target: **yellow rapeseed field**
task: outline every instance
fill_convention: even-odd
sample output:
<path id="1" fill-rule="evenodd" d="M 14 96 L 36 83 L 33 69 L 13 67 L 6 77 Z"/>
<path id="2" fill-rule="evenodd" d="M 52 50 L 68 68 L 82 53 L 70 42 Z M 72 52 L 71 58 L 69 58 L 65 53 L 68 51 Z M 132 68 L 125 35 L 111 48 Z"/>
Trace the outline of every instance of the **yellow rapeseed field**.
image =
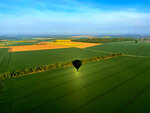
<path id="1" fill-rule="evenodd" d="M 50 42 L 53 44 L 60 45 L 71 46 L 71 47 L 74 46 L 78 46 L 79 44 L 68 42 Z"/>
<path id="2" fill-rule="evenodd" d="M 71 40 L 55 40 L 55 42 L 71 42 Z"/>

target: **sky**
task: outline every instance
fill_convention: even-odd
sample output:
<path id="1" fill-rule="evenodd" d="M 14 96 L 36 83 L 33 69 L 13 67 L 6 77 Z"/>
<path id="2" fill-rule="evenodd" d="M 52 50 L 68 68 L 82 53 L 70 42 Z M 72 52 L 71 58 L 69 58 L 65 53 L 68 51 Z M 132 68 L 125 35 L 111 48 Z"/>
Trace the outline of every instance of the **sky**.
<path id="1" fill-rule="evenodd" d="M 150 0 L 0 0 L 0 35 L 19 35 L 26 34 L 30 35 L 34 34 L 41 35 L 69 35 L 90 34 L 88 35 L 95 34 L 93 35 L 100 34 L 150 34 Z"/>

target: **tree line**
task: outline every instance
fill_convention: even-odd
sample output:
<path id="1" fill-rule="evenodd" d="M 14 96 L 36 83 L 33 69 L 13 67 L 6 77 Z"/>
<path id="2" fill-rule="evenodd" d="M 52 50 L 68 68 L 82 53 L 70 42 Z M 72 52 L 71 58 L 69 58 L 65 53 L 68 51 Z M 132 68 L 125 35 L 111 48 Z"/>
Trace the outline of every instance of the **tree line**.
<path id="1" fill-rule="evenodd" d="M 108 38 L 110 39 L 102 38 L 91 38 L 93 39 L 86 38 L 82 38 L 80 39 L 72 39 L 72 41 L 77 42 L 84 42 L 95 43 L 99 43 L 110 42 L 114 42 L 127 41 L 134 41 L 137 39 L 127 38 Z"/>
<path id="2" fill-rule="evenodd" d="M 52 70 L 60 68 L 69 67 L 67 66 L 72 66 L 72 61 L 69 62 L 59 63 L 54 64 L 50 64 L 37 67 L 31 68 L 21 69 L 23 70 L 18 70 L 10 72 L 5 72 L 1 74 L 0 75 L 0 79 L 2 79 L 2 80 L 6 78 L 10 78 L 14 77 L 21 76 L 29 74 L 41 72 L 45 71 Z M 82 59 L 82 63 L 87 63 L 103 60 L 109 58 L 110 58 L 118 56 L 123 56 L 123 54 L 121 53 L 112 53 L 114 54 L 110 54 L 107 56 L 99 56 L 86 59 Z"/>

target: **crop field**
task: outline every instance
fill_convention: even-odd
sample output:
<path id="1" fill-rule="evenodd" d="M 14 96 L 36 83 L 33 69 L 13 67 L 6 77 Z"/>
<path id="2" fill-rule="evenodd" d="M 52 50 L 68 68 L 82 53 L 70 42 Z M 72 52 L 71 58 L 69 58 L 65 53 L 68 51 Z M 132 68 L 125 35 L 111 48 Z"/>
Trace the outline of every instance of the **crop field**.
<path id="1" fill-rule="evenodd" d="M 87 48 L 88 49 L 93 50 L 112 52 L 112 53 L 119 52 L 126 54 L 134 55 L 145 56 L 150 56 L 150 43 L 136 43 L 131 41 L 129 42 L 117 42 L 103 43 L 105 44 L 98 46 L 100 45 L 96 46 Z"/>
<path id="2" fill-rule="evenodd" d="M 3 47 L 4 49 L 4 47 L 8 48 L 8 47 L 12 50 L 9 52 L 17 52 L 28 51 L 41 50 L 56 49 L 69 48 L 73 47 L 80 48 L 85 48 L 94 46 L 99 45 L 103 45 L 100 43 L 91 43 L 75 42 L 10 42 L 14 44 L 6 44 L 8 45 Z"/>
<path id="3" fill-rule="evenodd" d="M 6 49 L 0 49 L 0 65 L 1 63 L 2 62 L 5 55 L 5 53 Z"/>
<path id="4" fill-rule="evenodd" d="M 64 68 L 27 75 L 13 78 L 9 78 L 4 80 L 0 80 L 0 113 L 150 113 L 149 103 L 150 98 L 150 43 L 136 43 L 132 42 L 121 42 L 105 43 L 102 45 L 86 48 L 81 49 L 77 48 L 53 49 L 49 50 L 27 51 L 21 52 L 8 52 L 8 49 L 0 49 L 0 53 L 5 53 L 5 57 L 0 56 L 0 61 L 2 62 L 0 66 L 1 72 L 5 72 L 6 70 L 13 71 L 18 69 L 22 69 L 30 67 L 36 67 L 42 65 L 59 63 L 60 62 L 72 61 L 78 59 L 88 58 L 96 56 L 103 56 L 107 55 L 111 53 L 123 53 L 124 56 L 115 57 L 101 61 L 90 63 L 83 64 L 77 72 L 73 66 Z"/>
<path id="5" fill-rule="evenodd" d="M 8 41 L 6 42 L 6 46 L 19 46 L 28 45 L 32 45 L 38 42 L 36 41 L 28 40 L 30 41 Z M 3 46 L 5 46 L 4 44 Z"/>
<path id="6" fill-rule="evenodd" d="M 36 45 L 32 45 L 20 46 L 11 46 L 10 49 L 11 47 L 11 52 L 16 52 L 29 51 L 43 50 L 56 49 L 69 48 L 68 46 L 58 45 L 53 44 L 47 45 L 38 45 L 34 44 Z M 39 44 L 39 43 L 38 42 L 38 44 Z"/>
<path id="7" fill-rule="evenodd" d="M 33 41 L 29 42 L 22 42 L 10 44 L 7 45 L 9 46 L 19 46 L 28 45 L 32 45 L 38 43 L 36 41 Z"/>
<path id="8" fill-rule="evenodd" d="M 52 42 L 50 43 L 60 45 L 71 46 L 78 46 L 79 44 L 67 42 Z"/>
<path id="9" fill-rule="evenodd" d="M 3 72 L 7 71 L 8 67 L 9 57 L 8 48 L 0 48 L 0 73 Z"/>
<path id="10" fill-rule="evenodd" d="M 9 71 L 13 71 L 15 70 L 28 68 L 33 67 L 37 67 L 43 65 L 49 64 L 53 64 L 61 62 L 71 61 L 76 59 L 91 58 L 89 57 L 99 56 L 103 56 L 108 54 L 106 53 L 102 53 L 98 52 L 88 51 L 82 49 L 76 48 L 67 48 L 63 49 L 55 49 L 45 50 L 33 51 L 15 52 L 10 52 L 6 53 L 9 54 L 4 58 L 6 59 L 2 65 L 1 67 L 4 68 L 0 71 L 3 72 L 7 69 L 4 69 L 7 67 Z M 8 61 L 9 59 L 9 63 L 8 65 Z"/>
<path id="11" fill-rule="evenodd" d="M 0 46 L 4 46 L 5 44 L 4 43 L 0 43 Z"/>
<path id="12" fill-rule="evenodd" d="M 51 42 L 52 44 L 61 45 L 73 47 L 80 48 L 85 48 L 94 46 L 98 45 L 102 45 L 102 43 L 87 43 L 83 42 L 85 43 L 81 42 L 62 42 L 64 41 L 60 42 L 59 41 L 57 42 Z"/>
<path id="13" fill-rule="evenodd" d="M 149 113 L 149 99 L 150 83 L 149 84 L 150 78 L 149 74 L 150 72 L 150 59 L 142 58 L 124 57 L 124 56 L 98 62 L 96 62 L 83 65 L 77 73 L 73 67 L 69 67 L 61 69 L 45 72 L 30 75 L 11 79 L 8 79 L 4 81 L 5 84 L 3 89 L 0 103 L 1 107 L 0 112 L 5 113 L 9 113 L 10 111 L 13 113 L 46 113 L 50 112 L 55 113 L 95 113 L 99 112 L 106 113 Z"/>

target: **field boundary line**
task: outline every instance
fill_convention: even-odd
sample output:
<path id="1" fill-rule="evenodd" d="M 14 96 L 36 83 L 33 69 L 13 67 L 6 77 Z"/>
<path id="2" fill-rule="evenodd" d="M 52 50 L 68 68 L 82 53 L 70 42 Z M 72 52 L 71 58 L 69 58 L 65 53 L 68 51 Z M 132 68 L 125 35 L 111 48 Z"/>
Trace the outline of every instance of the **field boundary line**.
<path id="1" fill-rule="evenodd" d="M 82 50 L 85 50 L 97 52 L 106 53 L 113 54 L 113 52 L 109 52 L 100 50 L 96 50 L 83 48 Z"/>
<path id="2" fill-rule="evenodd" d="M 39 92 L 34 92 L 34 93 L 23 97 L 18 99 L 14 99 L 13 101 L 17 101 L 22 99 L 25 98 L 29 97 L 30 96 L 36 95 L 43 92 L 48 90 L 51 89 L 58 87 L 62 85 L 67 84 L 76 80 L 78 80 L 82 78 L 86 78 L 88 76 L 92 76 L 88 74 L 86 77 L 86 75 L 80 76 L 82 77 L 72 79 L 64 82 L 62 83 L 56 84 L 58 85 L 51 86 L 45 89 L 41 90 L 39 91 L 41 92 L 37 91 Z M 105 77 L 100 80 L 105 79 L 109 77 L 111 77 L 113 76 L 110 76 L 106 77 Z M 103 71 L 107 69 L 107 68 L 107 67 L 102 70 Z M 100 71 L 97 71 L 93 73 L 97 73 Z M 117 67 L 114 67 L 111 69 L 115 68 Z M 111 65 L 110 67 L 112 67 Z M 118 65 L 119 65 L 119 64 L 118 63 Z M 119 71 L 119 73 L 120 73 L 120 72 Z M 1 104 L 0 103 L 0 105 L 1 105 Z"/>
<path id="3" fill-rule="evenodd" d="M 14 72 L 8 72 L 2 73 L 2 75 L 0 79 L 5 78 L 14 77 L 28 75 L 30 74 L 42 72 L 56 69 L 68 67 L 72 66 L 72 61 L 68 61 L 70 62 L 66 62 L 54 64 L 43 65 L 42 67 L 42 65 L 38 67 L 33 68 L 29 68 L 21 70 L 17 70 Z M 83 63 L 83 64 L 88 63 L 90 63 L 100 61 L 109 59 L 120 56 L 124 56 L 122 54 L 118 53 L 113 53 L 115 54 L 111 54 L 106 56 L 101 56 L 93 57 L 86 59 L 81 59 Z M 9 57 L 10 59 L 10 56 Z"/>
<path id="4" fill-rule="evenodd" d="M 45 81 L 53 80 L 58 78 L 61 78 L 65 76 L 68 76 L 68 74 L 71 74 L 75 72 L 67 73 L 62 75 L 62 76 L 57 76 L 49 79 L 45 79 L 46 80 L 40 81 L 40 82 L 36 82 L 31 84 L 29 84 L 31 86 L 31 85 L 40 84 L 41 82 L 45 82 Z M 28 87 L 28 85 L 22 87 L 18 87 L 19 88 L 13 89 L 13 91 L 17 89 L 24 88 L 24 87 Z M 84 71 L 85 72 L 85 70 L 80 70 L 80 72 L 83 72 Z M 121 63 L 114 66 L 115 68 L 117 65 L 121 65 Z M 105 68 L 104 67 L 102 71 L 106 69 L 106 67 Z M 109 68 L 113 68 L 113 66 L 111 66 Z M 100 64 L 97 64 L 96 66 Z M 85 68 L 85 69 L 88 69 L 88 68 Z M 91 66 L 90 68 L 92 68 Z M 108 68 L 108 67 L 107 68 Z"/>
<path id="5" fill-rule="evenodd" d="M 150 60 L 150 57 L 148 56 L 140 56 L 136 55 L 124 54 L 124 56 L 132 57 L 145 58 L 149 58 Z"/>
<path id="6" fill-rule="evenodd" d="M 150 58 L 149 56 L 142 56 L 129 54 L 124 54 L 123 52 L 123 56 L 133 57 L 146 58 Z M 110 52 L 99 50 L 86 49 L 84 47 L 84 50 L 94 51 L 97 52 L 101 52 L 106 53 L 113 54 L 113 52 Z"/>
<path id="7" fill-rule="evenodd" d="M 28 85 L 34 85 L 38 83 L 47 81 L 55 79 L 66 76 L 67 74 L 71 74 L 75 72 L 70 72 L 72 73 L 63 74 L 63 76 L 59 76 L 48 79 L 42 80 L 44 81 L 37 82 L 30 84 L 20 87 L 19 87 L 15 89 L 13 89 L 13 91 L 17 89 L 24 88 L 24 87 L 28 87 Z M 125 61 L 121 63 L 118 64 L 121 65 L 123 63 L 127 62 Z M 83 70 L 80 70 L 81 73 Z M 100 65 L 98 64 L 94 66 Z M 111 68 L 113 66 L 108 67 Z M 118 65 L 113 65 L 115 66 L 119 65 L 117 64 Z M 91 65 L 90 68 L 92 68 Z M 84 68 L 87 69 L 89 68 Z M 128 59 L 127 61 L 129 61 Z M 105 71 L 105 68 L 104 69 Z"/>

